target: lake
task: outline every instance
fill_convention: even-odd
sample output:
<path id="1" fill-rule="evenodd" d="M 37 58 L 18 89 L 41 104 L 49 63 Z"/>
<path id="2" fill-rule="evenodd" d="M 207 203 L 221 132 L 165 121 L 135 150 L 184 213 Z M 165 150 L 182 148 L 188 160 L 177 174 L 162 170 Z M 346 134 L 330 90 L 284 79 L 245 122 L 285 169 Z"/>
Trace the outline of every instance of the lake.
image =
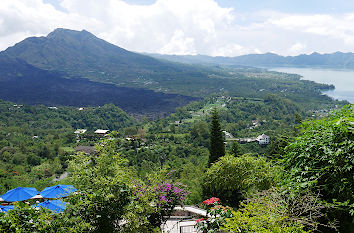
<path id="1" fill-rule="evenodd" d="M 279 68 L 273 68 L 268 70 L 281 72 L 298 74 L 302 76 L 304 80 L 309 80 L 314 81 L 318 83 L 333 84 L 336 88 L 333 90 L 323 92 L 334 99 L 345 100 L 354 103 L 354 69 L 328 69 L 306 68 L 300 68 L 282 67 Z"/>

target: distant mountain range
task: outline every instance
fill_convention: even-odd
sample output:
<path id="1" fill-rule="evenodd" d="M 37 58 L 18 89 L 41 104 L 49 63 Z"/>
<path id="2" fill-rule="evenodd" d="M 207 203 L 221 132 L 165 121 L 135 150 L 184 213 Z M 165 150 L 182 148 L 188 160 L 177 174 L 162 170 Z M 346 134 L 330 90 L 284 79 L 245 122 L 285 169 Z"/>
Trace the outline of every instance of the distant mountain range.
<path id="1" fill-rule="evenodd" d="M 236 58 L 231 58 L 199 56 L 171 56 L 155 55 L 159 58 L 131 52 L 107 42 L 84 30 L 80 31 L 65 29 L 56 29 L 45 37 L 30 37 L 5 50 L 0 53 L 0 99 L 29 104 L 88 106 L 95 106 L 112 103 L 132 114 L 162 116 L 171 112 L 177 107 L 182 106 L 193 100 L 218 92 L 228 93 L 234 96 L 261 98 L 269 93 L 273 93 L 289 98 L 298 102 L 307 102 L 309 96 L 320 102 L 332 101 L 327 97 L 320 96 L 320 90 L 326 90 L 333 87 L 302 80 L 296 75 L 281 74 L 243 66 L 254 66 L 261 63 L 273 64 L 280 63 L 281 57 L 273 54 L 257 55 L 249 55 Z M 237 69 L 214 66 L 195 65 L 195 63 L 227 64 L 238 68 Z M 169 61 L 165 59 L 182 62 L 194 64 L 186 64 Z"/>
<path id="2" fill-rule="evenodd" d="M 259 54 L 253 54 L 245 55 L 234 57 L 214 57 L 202 55 L 184 55 L 180 56 L 176 55 L 149 54 L 156 58 L 170 60 L 170 61 L 186 63 L 193 64 L 214 64 L 232 66 L 242 66 L 265 67 L 309 67 L 332 68 L 354 68 L 354 53 L 347 53 L 337 52 L 330 54 L 325 54 L 313 53 L 309 55 L 304 54 L 296 56 L 281 56 L 273 53 Z"/>

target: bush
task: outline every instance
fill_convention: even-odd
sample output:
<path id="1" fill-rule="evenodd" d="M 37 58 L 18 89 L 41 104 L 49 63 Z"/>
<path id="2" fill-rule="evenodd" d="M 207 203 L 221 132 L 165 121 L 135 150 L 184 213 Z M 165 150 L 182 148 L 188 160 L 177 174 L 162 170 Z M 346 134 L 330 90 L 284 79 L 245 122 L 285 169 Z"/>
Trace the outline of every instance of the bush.
<path id="1" fill-rule="evenodd" d="M 109 144 L 109 141 L 103 140 L 101 146 L 97 146 L 99 156 L 78 154 L 69 164 L 69 170 L 71 174 L 69 178 L 69 183 L 74 185 L 80 191 L 78 195 L 72 195 L 68 200 L 71 205 L 67 212 L 67 219 L 79 219 L 89 226 L 92 232 L 116 232 L 120 227 L 120 221 L 122 221 L 126 206 L 130 203 L 131 195 L 131 191 L 129 186 L 130 181 L 133 177 L 133 173 L 128 166 L 128 161 L 121 157 L 115 152 L 114 152 Z"/>
<path id="2" fill-rule="evenodd" d="M 269 189 L 272 185 L 276 183 L 277 172 L 277 168 L 275 167 L 263 157 L 257 157 L 249 155 L 244 155 L 236 158 L 227 154 L 226 156 L 222 157 L 208 169 L 204 178 L 203 191 L 204 196 L 218 196 L 229 205 L 233 206 L 237 206 L 239 201 L 243 199 L 246 193 L 250 193 L 259 190 L 264 190 Z"/>
<path id="3" fill-rule="evenodd" d="M 262 232 L 269 233 L 273 232 L 280 233 L 301 233 L 316 230 L 319 225 L 319 219 L 325 216 L 322 211 L 325 207 L 324 205 L 320 204 L 318 196 L 312 195 L 311 193 L 304 195 L 300 195 L 292 197 L 284 194 L 276 189 L 271 189 L 256 194 L 241 203 L 240 208 L 236 211 L 232 211 L 233 217 L 227 219 L 222 229 L 228 232 Z M 333 226 L 328 225 L 325 227 L 330 227 L 331 231 L 333 231 Z"/>
<path id="4" fill-rule="evenodd" d="M 353 220 L 354 210 L 354 197 L 353 193 L 354 187 L 354 178 L 353 174 L 354 158 L 354 105 L 347 105 L 342 109 L 334 113 L 327 118 L 303 123 L 302 135 L 297 138 L 295 142 L 290 144 L 286 149 L 287 153 L 284 160 L 285 168 L 289 171 L 287 176 L 286 185 L 296 192 L 305 193 L 309 190 L 321 194 L 326 201 L 340 206 L 343 211 L 337 211 L 333 214 L 343 223 L 347 222 L 349 228 L 353 229 L 354 224 Z"/>
<path id="5" fill-rule="evenodd" d="M 155 174 L 150 175 L 145 182 L 139 181 L 134 181 L 132 187 L 133 193 L 132 200 L 128 207 L 124 218 L 127 222 L 124 226 L 124 232 L 152 232 L 159 231 L 161 226 L 169 219 L 175 207 L 184 203 L 187 193 L 184 189 L 184 185 L 174 182 L 169 179 L 169 174 L 166 174 L 165 169 Z"/>
<path id="6" fill-rule="evenodd" d="M 53 217 L 50 211 L 42 208 L 38 209 L 33 208 L 23 203 L 16 203 L 14 209 L 7 212 L 9 213 L 4 213 L 0 212 L 0 232 L 6 233 L 29 232 L 39 232 L 41 233 L 50 232 L 51 228 L 50 221 Z"/>

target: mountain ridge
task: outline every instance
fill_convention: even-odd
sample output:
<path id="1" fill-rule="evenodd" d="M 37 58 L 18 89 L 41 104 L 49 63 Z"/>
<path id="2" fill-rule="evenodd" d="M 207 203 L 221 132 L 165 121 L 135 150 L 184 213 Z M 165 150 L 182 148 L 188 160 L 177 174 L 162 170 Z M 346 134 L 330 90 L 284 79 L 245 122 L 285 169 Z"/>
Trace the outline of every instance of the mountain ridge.
<path id="1" fill-rule="evenodd" d="M 156 59 L 131 52 L 107 42 L 84 30 L 78 31 L 67 29 L 56 29 L 45 37 L 30 37 L 8 48 L 1 53 L 5 54 L 10 57 L 14 57 L 23 59 L 28 63 L 37 67 L 44 69 L 64 70 L 76 68 L 83 68 L 82 60 L 97 68 L 101 68 L 100 61 L 110 63 L 126 64 L 133 65 L 140 61 L 149 66 L 156 64 L 160 66 L 161 62 L 156 60 Z M 56 60 L 62 60 L 61 64 Z M 112 59 L 111 62 L 108 58 Z M 74 60 L 73 63 L 70 59 Z"/>
<path id="2" fill-rule="evenodd" d="M 25 61 L 29 64 L 44 70 L 51 70 L 65 73 L 67 78 L 76 78 L 74 77 L 86 78 L 92 81 L 108 83 L 124 87 L 134 87 L 177 94 L 181 94 L 185 95 L 187 93 L 173 92 L 165 86 L 171 86 L 176 79 L 181 83 L 192 80 L 196 80 L 200 82 L 209 76 L 203 70 L 203 69 L 180 63 L 174 63 L 166 60 L 162 60 L 141 54 L 129 51 L 105 41 L 84 30 L 80 31 L 65 29 L 56 29 L 45 37 L 30 37 L 20 42 L 0 53 L 9 57 L 21 59 Z"/>
<path id="3" fill-rule="evenodd" d="M 326 90 L 334 87 L 308 81 L 300 80 L 300 76 L 268 72 L 262 69 L 246 68 L 237 69 L 214 66 L 192 65 L 172 62 L 128 51 L 105 41 L 86 31 L 78 31 L 66 29 L 56 29 L 45 37 L 31 37 L 22 41 L 0 53 L 0 57 L 5 61 L 13 59 L 11 74 L 5 72 L 1 73 L 0 79 L 7 80 L 5 84 L 13 88 L 9 95 L 22 94 L 18 87 L 22 85 L 22 91 L 27 94 L 27 98 L 33 100 L 32 104 L 48 103 L 44 94 L 50 94 L 54 103 L 65 104 L 56 94 L 65 99 L 68 104 L 83 104 L 83 102 L 78 102 L 78 90 L 82 91 L 88 100 L 93 101 L 86 104 L 93 105 L 101 104 L 96 99 L 101 98 L 102 102 L 110 101 L 127 111 L 127 103 L 135 106 L 134 110 L 144 111 L 145 106 L 149 106 L 152 112 L 167 107 L 169 113 L 172 108 L 180 106 L 196 98 L 202 98 L 215 93 L 225 92 L 235 96 L 262 98 L 269 93 L 281 95 L 296 101 L 306 101 L 309 96 L 321 102 L 331 101 L 329 97 L 321 96 L 319 90 Z M 16 64 L 19 70 L 31 65 L 37 69 L 29 68 L 29 72 L 17 73 Z M 121 89 L 113 87 L 140 88 L 138 93 L 130 89 Z M 144 95 L 151 97 L 145 99 Z M 39 72 L 36 78 L 35 72 Z M 63 93 L 69 93 L 66 97 Z M 109 93 L 115 93 L 114 97 Z M 136 93 L 137 97 L 130 93 Z M 167 96 L 163 94 L 175 94 Z M 74 98 L 68 99 L 68 95 Z M 271 56 L 278 58 L 275 54 Z M 26 88 L 32 91 L 27 92 Z M 91 93 L 89 89 L 94 89 Z M 112 86 L 104 86 L 108 84 Z"/>
<path id="4" fill-rule="evenodd" d="M 205 55 L 173 55 L 153 54 L 149 54 L 152 56 L 160 59 L 164 59 L 176 62 L 180 62 L 198 64 L 213 64 L 233 66 L 243 66 L 266 67 L 288 66 L 299 67 L 304 67 L 309 66 L 313 67 L 344 68 L 354 68 L 354 53 L 350 52 L 345 53 L 337 51 L 338 52 L 319 54 L 321 53 L 314 52 L 310 54 L 302 54 L 295 56 L 282 56 L 274 53 L 254 54 L 250 54 L 233 57 L 229 57 L 217 56 L 214 57 Z"/>

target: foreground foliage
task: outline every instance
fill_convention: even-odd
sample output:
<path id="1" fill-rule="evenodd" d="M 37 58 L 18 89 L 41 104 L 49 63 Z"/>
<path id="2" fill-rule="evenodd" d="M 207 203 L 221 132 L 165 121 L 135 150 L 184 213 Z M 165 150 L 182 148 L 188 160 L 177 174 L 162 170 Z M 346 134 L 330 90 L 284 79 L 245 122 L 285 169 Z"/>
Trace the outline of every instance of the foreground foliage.
<path id="1" fill-rule="evenodd" d="M 284 232 L 292 233 L 293 232 L 305 232 L 304 227 L 301 222 L 291 218 L 288 214 L 289 210 L 288 211 L 286 203 L 278 198 L 275 201 L 273 196 L 258 196 L 257 198 L 249 199 L 241 203 L 240 208 L 237 210 L 232 212 L 233 217 L 225 220 L 227 221 L 222 228 L 228 232 L 266 232 L 268 233 L 275 232 L 279 233 Z"/>
<path id="2" fill-rule="evenodd" d="M 17 203 L 14 209 L 9 211 L 8 213 L 4 213 L 0 212 L 0 232 L 5 233 L 15 233 L 36 232 L 40 232 L 42 233 L 51 231 L 51 226 L 50 221 L 52 217 L 49 210 L 43 209 L 42 208 L 38 209 L 30 207 L 23 203 Z"/>
<path id="3" fill-rule="evenodd" d="M 341 221 L 354 226 L 353 218 L 348 215 L 354 216 L 354 177 L 353 173 L 354 161 L 354 105 L 348 105 L 339 111 L 335 112 L 327 118 L 319 120 L 306 122 L 303 124 L 302 135 L 286 148 L 287 152 L 284 163 L 286 169 L 289 171 L 286 185 L 296 192 L 306 192 L 309 190 L 320 193 L 326 201 L 337 205 L 340 207 L 334 215 Z"/>

